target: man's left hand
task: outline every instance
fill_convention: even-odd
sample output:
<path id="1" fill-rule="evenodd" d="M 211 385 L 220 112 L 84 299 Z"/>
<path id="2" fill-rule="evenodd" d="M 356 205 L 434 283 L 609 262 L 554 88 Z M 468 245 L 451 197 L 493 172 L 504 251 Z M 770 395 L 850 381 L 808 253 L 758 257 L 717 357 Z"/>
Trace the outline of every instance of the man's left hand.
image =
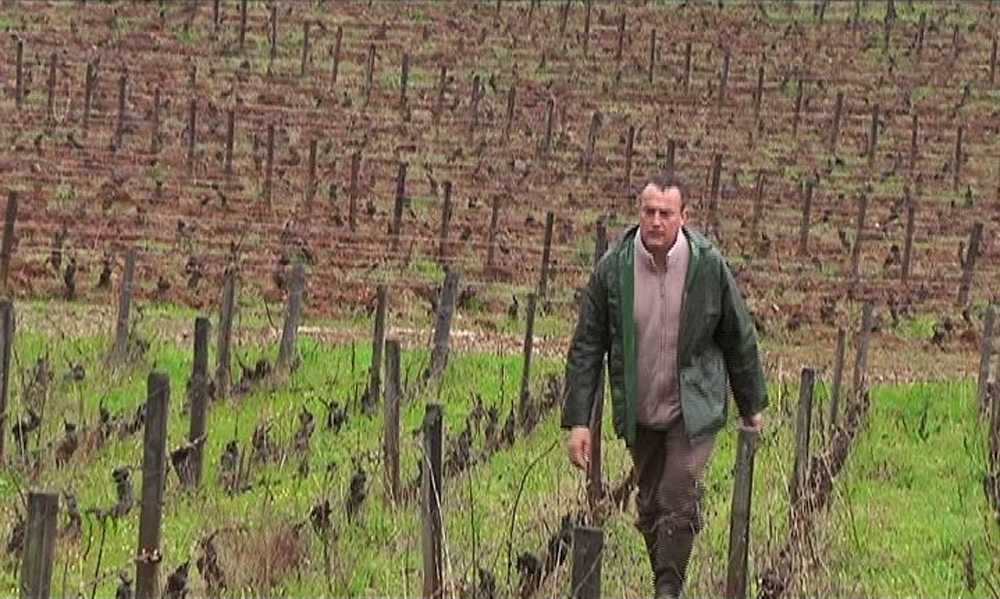
<path id="1" fill-rule="evenodd" d="M 762 431 L 763 425 L 763 419 L 762 414 L 758 412 L 757 414 L 739 417 L 737 421 L 737 425 L 740 430 L 744 430 L 748 432 L 753 432 L 758 434 Z"/>

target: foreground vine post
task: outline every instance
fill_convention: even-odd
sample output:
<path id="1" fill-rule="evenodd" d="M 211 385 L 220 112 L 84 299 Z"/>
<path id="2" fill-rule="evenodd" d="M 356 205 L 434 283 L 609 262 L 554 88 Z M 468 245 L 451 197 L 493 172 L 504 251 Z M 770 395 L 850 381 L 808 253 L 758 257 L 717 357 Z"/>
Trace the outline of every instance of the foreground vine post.
<path id="1" fill-rule="evenodd" d="M 815 379 L 815 370 L 807 367 L 802 369 L 800 382 L 799 399 L 796 426 L 796 440 L 793 472 L 789 490 L 790 504 L 794 514 L 796 510 L 802 493 L 809 467 L 810 455 L 810 440 L 812 407 Z"/>
<path id="2" fill-rule="evenodd" d="M 991 304 L 987 308 L 984 314 L 984 324 L 978 380 L 978 392 L 977 396 L 980 415 L 987 411 L 989 399 L 988 388 L 996 313 L 995 306 Z M 999 379 L 996 384 L 1000 384 Z"/>
<path id="3" fill-rule="evenodd" d="M 203 449 L 205 445 L 207 402 L 208 404 L 208 366 L 209 340 L 211 325 L 209 318 L 201 315 L 195 320 L 194 350 L 190 413 L 190 425 L 188 439 L 192 446 L 192 451 L 188 466 L 190 487 L 197 488 L 201 483 L 203 464 Z"/>
<path id="4" fill-rule="evenodd" d="M 21 599 L 49 599 L 54 553 L 56 542 L 56 530 L 58 511 L 58 495 L 54 493 L 31 491 L 28 495 L 28 506 L 27 523 L 24 535 L 22 554 L 20 593 Z"/>
<path id="5" fill-rule="evenodd" d="M 604 541 L 604 531 L 600 528 L 577 526 L 573 532 L 572 569 L 571 574 L 572 585 L 570 595 L 571 599 L 599 599 L 601 595 L 601 566 Z"/>
<path id="6" fill-rule="evenodd" d="M 226 268 L 223 290 L 222 304 L 220 310 L 220 320 L 217 345 L 218 349 L 215 380 L 217 395 L 221 400 L 228 397 L 231 376 L 230 365 L 232 330 L 235 313 L 237 286 L 237 269 L 235 264 L 231 264 Z"/>
<path id="7" fill-rule="evenodd" d="M 422 508 L 423 598 L 437 598 L 443 596 L 443 584 L 442 497 L 442 460 L 443 416 L 441 404 L 427 404 L 423 424 Z"/>
<path id="8" fill-rule="evenodd" d="M 294 265 L 290 286 L 287 305 L 286 318 L 284 322 L 277 360 L 276 367 L 281 370 L 293 370 L 298 364 L 297 341 L 298 328 L 301 322 L 306 277 L 304 264 L 299 262 Z"/>
<path id="9" fill-rule="evenodd" d="M 5 452 L 5 437 L 7 429 L 7 409 L 10 385 L 10 368 L 12 360 L 12 353 L 14 330 L 14 306 L 12 301 L 5 297 L 0 297 L 0 367 L 2 371 L 0 375 L 0 464 L 4 464 Z"/>
<path id="10" fill-rule="evenodd" d="M 166 472 L 166 450 L 168 410 L 170 390 L 169 377 L 164 373 L 155 371 L 150 373 L 147 384 L 148 397 L 146 407 L 142 468 L 142 490 L 139 529 L 139 543 L 136 559 L 136 599 L 152 599 L 159 596 L 160 587 L 158 577 L 162 555 L 160 550 L 162 513 Z"/>
<path id="11" fill-rule="evenodd" d="M 2 244 L 0 247 L 0 294 L 9 295 L 10 291 L 8 285 L 8 280 L 15 236 L 15 228 L 18 212 L 18 208 L 20 197 L 20 192 L 15 190 L 8 191 L 8 200 L 6 205 Z"/>
<path id="12" fill-rule="evenodd" d="M 386 340 L 385 344 L 386 354 L 385 360 L 386 364 L 385 413 L 383 441 L 384 460 L 389 494 L 392 501 L 398 502 L 401 497 L 400 462 L 400 407 L 403 394 L 400 375 L 401 365 L 401 348 L 399 339 L 394 338 Z"/>
<path id="13" fill-rule="evenodd" d="M 378 403 L 378 399 L 381 394 L 381 366 L 383 349 L 385 345 L 387 297 L 387 285 L 379 284 L 376 291 L 376 305 L 372 343 L 372 357 L 369 375 L 369 386 L 362 405 L 365 414 L 373 414 Z"/>
<path id="14" fill-rule="evenodd" d="M 750 525 L 754 462 L 758 433 L 740 429 L 736 456 L 734 489 L 732 501 L 727 576 L 726 597 L 732 599 L 745 599 L 747 587 L 747 567 L 750 538 Z"/>

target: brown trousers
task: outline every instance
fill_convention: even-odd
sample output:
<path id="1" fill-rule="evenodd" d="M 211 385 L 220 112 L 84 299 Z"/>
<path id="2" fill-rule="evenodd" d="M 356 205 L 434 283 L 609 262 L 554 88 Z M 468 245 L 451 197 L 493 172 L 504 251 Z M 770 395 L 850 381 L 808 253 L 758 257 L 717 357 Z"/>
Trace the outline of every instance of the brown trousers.
<path id="1" fill-rule="evenodd" d="M 701 481 L 704 470 L 710 458 L 714 443 L 714 436 L 692 445 L 686 432 L 682 418 L 676 418 L 667 430 L 654 430 L 638 425 L 632 454 L 638 488 L 637 503 L 638 519 L 635 526 L 643 533 L 653 533 L 664 524 L 670 531 L 688 531 L 696 533 L 702 529 L 701 497 Z"/>

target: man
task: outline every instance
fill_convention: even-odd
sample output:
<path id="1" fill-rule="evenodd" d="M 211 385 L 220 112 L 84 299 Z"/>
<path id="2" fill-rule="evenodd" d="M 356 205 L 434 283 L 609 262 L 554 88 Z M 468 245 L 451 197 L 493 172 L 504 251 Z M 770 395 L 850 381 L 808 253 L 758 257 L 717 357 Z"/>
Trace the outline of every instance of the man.
<path id="1" fill-rule="evenodd" d="M 679 176 L 659 175 L 650 178 L 640 193 L 640 222 L 626 231 L 622 239 L 602 257 L 584 293 L 566 367 L 567 395 L 562 414 L 562 428 L 570 429 L 568 447 L 570 462 L 583 469 L 589 465 L 591 447 L 590 418 L 603 360 L 607 353 L 615 431 L 624 439 L 632 455 L 638 486 L 636 525 L 645 538 L 654 575 L 656 597 L 677 597 L 681 593 L 695 534 L 702 528 L 700 480 L 711 454 L 715 433 L 724 426 L 727 410 L 727 373 L 743 428 L 759 432 L 767 399 L 754 326 L 739 290 L 722 255 L 704 236 L 687 226 L 687 184 Z"/>

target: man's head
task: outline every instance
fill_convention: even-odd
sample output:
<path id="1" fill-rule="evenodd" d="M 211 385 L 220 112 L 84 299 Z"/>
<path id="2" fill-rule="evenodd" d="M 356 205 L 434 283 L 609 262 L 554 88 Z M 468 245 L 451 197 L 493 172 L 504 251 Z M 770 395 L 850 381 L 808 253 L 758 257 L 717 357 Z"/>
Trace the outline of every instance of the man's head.
<path id="1" fill-rule="evenodd" d="M 686 182 L 678 175 L 662 173 L 649 178 L 639 195 L 640 223 L 640 231 L 644 245 L 652 253 L 667 252 L 675 242 L 678 231 L 687 221 L 687 202 L 688 198 Z"/>

